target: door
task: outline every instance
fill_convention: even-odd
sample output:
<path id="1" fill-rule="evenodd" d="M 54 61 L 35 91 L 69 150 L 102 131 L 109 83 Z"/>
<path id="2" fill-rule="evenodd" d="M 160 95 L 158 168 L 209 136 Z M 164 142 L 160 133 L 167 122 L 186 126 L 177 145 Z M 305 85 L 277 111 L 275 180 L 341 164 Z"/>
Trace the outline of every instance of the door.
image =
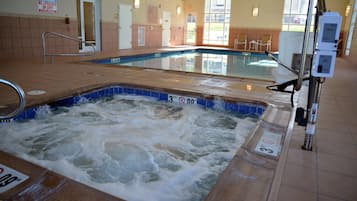
<path id="1" fill-rule="evenodd" d="M 78 18 L 80 19 L 79 24 L 79 29 L 80 27 L 79 34 L 79 39 L 80 39 L 85 42 L 81 43 L 80 42 L 79 48 L 80 52 L 94 51 L 93 50 L 93 46 L 96 50 L 100 49 L 99 46 L 100 42 L 99 29 L 99 9 L 97 5 L 100 4 L 94 0 L 80 0 L 79 3 L 79 10 L 78 14 L 79 14 Z"/>
<path id="2" fill-rule="evenodd" d="M 190 14 L 187 16 L 186 31 L 186 44 L 192 44 L 192 45 L 196 44 L 196 16 L 192 14 Z"/>
<path id="3" fill-rule="evenodd" d="M 120 4 L 119 7 L 119 16 L 118 14 L 119 20 L 118 19 L 119 25 L 118 23 L 119 32 L 118 30 L 119 36 L 119 49 L 128 49 L 132 48 L 132 8 L 130 5 Z"/>
<path id="4" fill-rule="evenodd" d="M 170 44 L 171 30 L 170 32 L 171 24 L 171 13 L 166 11 L 163 11 L 162 30 L 162 46 L 165 47 L 169 46 Z"/>

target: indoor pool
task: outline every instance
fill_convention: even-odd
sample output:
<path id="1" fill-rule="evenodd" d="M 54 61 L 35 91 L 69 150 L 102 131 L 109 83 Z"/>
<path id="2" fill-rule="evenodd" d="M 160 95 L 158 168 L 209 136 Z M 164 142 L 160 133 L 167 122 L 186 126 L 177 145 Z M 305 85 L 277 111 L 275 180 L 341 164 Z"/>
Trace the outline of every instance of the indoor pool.
<path id="1" fill-rule="evenodd" d="M 254 106 L 227 104 L 221 101 L 205 101 L 205 105 L 209 104 L 214 107 L 203 107 L 198 103 L 206 100 L 167 94 L 164 101 L 159 101 L 155 96 L 161 99 L 165 94 L 135 89 L 126 89 L 127 93 L 135 91 L 148 97 L 134 95 L 130 93 L 91 99 L 91 94 L 75 98 L 77 103 L 70 107 L 57 104 L 38 107 L 34 118 L 15 121 L 10 123 L 0 124 L 2 139 L 0 143 L 0 149 L 37 164 L 103 191 L 130 201 L 160 201 L 202 200 L 207 196 L 220 174 L 224 170 L 239 148 L 256 125 L 258 114 L 262 113 L 262 107 Z M 113 88 L 108 90 L 112 94 L 125 88 Z M 247 112 L 243 114 L 237 112 L 240 108 Z M 173 104 L 177 102 L 187 104 Z M 101 91 L 96 94 L 105 94 Z"/>
<path id="2" fill-rule="evenodd" d="M 177 51 L 156 53 L 142 55 L 126 56 L 115 58 L 95 60 L 94 63 L 110 64 L 124 66 L 131 66 L 167 70 L 189 72 L 227 76 L 258 79 L 272 81 L 276 81 L 275 71 L 281 70 L 278 64 L 263 53 L 252 53 L 222 50 L 198 49 L 193 50 Z"/>

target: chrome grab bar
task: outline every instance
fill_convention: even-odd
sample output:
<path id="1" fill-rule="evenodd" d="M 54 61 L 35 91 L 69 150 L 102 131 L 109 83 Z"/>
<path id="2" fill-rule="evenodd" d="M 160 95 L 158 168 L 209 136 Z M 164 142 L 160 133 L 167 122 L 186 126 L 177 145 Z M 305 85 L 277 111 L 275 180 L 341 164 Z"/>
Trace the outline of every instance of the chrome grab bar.
<path id="1" fill-rule="evenodd" d="M 46 58 L 47 56 L 51 56 L 51 63 L 53 63 L 54 57 L 55 56 L 90 56 L 94 55 L 96 50 L 94 45 L 90 43 L 88 43 L 80 39 L 62 34 L 55 32 L 43 32 L 41 36 L 42 36 L 42 40 L 43 58 L 43 63 L 46 64 Z M 46 44 L 46 37 L 50 35 L 51 35 L 63 38 L 70 40 L 79 42 L 84 44 L 88 44 L 92 47 L 93 51 L 89 53 L 47 53 Z"/>
<path id="2" fill-rule="evenodd" d="M 314 0 L 309 0 L 309 5 L 308 10 L 307 19 L 305 27 L 305 31 L 304 36 L 302 54 L 301 65 L 299 71 L 298 80 L 296 85 L 294 88 L 294 90 L 299 91 L 301 88 L 304 77 L 304 71 L 305 73 L 307 54 L 310 37 L 310 30 L 312 19 L 314 4 Z"/>
<path id="3" fill-rule="evenodd" d="M 0 115 L 0 120 L 5 120 L 10 119 L 16 116 L 20 113 L 22 112 L 26 105 L 25 96 L 25 94 L 23 90 L 20 86 L 13 82 L 3 79 L 0 78 L 0 83 L 7 85 L 14 89 L 17 93 L 19 97 L 19 104 L 18 108 L 9 114 L 5 115 Z"/>

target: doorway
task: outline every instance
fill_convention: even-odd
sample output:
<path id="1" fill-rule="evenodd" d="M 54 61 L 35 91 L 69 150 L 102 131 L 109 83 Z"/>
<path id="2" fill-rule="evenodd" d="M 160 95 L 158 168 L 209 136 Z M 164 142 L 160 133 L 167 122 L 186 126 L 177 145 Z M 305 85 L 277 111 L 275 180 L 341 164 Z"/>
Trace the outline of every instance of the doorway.
<path id="1" fill-rule="evenodd" d="M 97 0 L 78 0 L 80 1 L 77 1 L 78 10 L 77 8 L 79 23 L 79 32 L 78 30 L 79 35 L 79 39 L 80 39 L 86 43 L 80 43 L 79 46 L 79 51 L 82 52 L 92 51 L 93 50 L 92 46 L 95 46 L 94 47 L 97 52 L 100 48 L 100 37 L 99 22 L 99 18 L 100 14 L 99 9 L 100 2 Z"/>
<path id="2" fill-rule="evenodd" d="M 170 32 L 171 26 L 171 13 L 167 11 L 163 11 L 162 26 L 162 46 L 164 47 L 168 47 L 170 44 L 171 30 Z"/>
<path id="3" fill-rule="evenodd" d="M 186 37 L 186 44 L 196 45 L 196 15 L 190 13 L 187 17 Z"/>
<path id="4" fill-rule="evenodd" d="M 119 7 L 119 13 L 118 18 L 119 16 L 118 23 L 119 21 L 118 27 L 119 39 L 119 43 L 118 45 L 119 49 L 131 49 L 132 47 L 132 9 L 131 5 L 120 4 Z"/>

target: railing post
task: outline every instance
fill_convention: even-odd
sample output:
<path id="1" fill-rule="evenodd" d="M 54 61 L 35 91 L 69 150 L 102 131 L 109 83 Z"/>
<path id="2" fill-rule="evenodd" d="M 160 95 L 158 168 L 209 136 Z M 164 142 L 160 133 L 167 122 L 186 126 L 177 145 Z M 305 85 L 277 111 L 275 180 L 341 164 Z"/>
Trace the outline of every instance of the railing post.
<path id="1" fill-rule="evenodd" d="M 43 57 L 43 64 L 46 64 L 46 37 L 45 39 L 46 35 L 47 32 L 43 32 L 42 35 L 42 43 Z"/>
<path id="2" fill-rule="evenodd" d="M 85 44 L 89 44 L 89 43 L 86 42 L 74 37 L 69 36 L 54 32 L 43 32 L 42 35 L 42 40 L 43 58 L 43 63 L 46 64 L 46 58 L 47 56 L 51 56 L 51 62 L 53 65 L 54 61 L 54 56 L 90 56 L 95 54 L 96 50 L 94 45 L 92 44 L 90 44 L 91 46 L 93 50 L 94 51 L 90 54 L 84 53 L 77 53 L 59 54 L 48 54 L 46 50 L 46 37 L 49 35 L 51 35 L 63 38 L 70 40 L 79 42 Z"/>

